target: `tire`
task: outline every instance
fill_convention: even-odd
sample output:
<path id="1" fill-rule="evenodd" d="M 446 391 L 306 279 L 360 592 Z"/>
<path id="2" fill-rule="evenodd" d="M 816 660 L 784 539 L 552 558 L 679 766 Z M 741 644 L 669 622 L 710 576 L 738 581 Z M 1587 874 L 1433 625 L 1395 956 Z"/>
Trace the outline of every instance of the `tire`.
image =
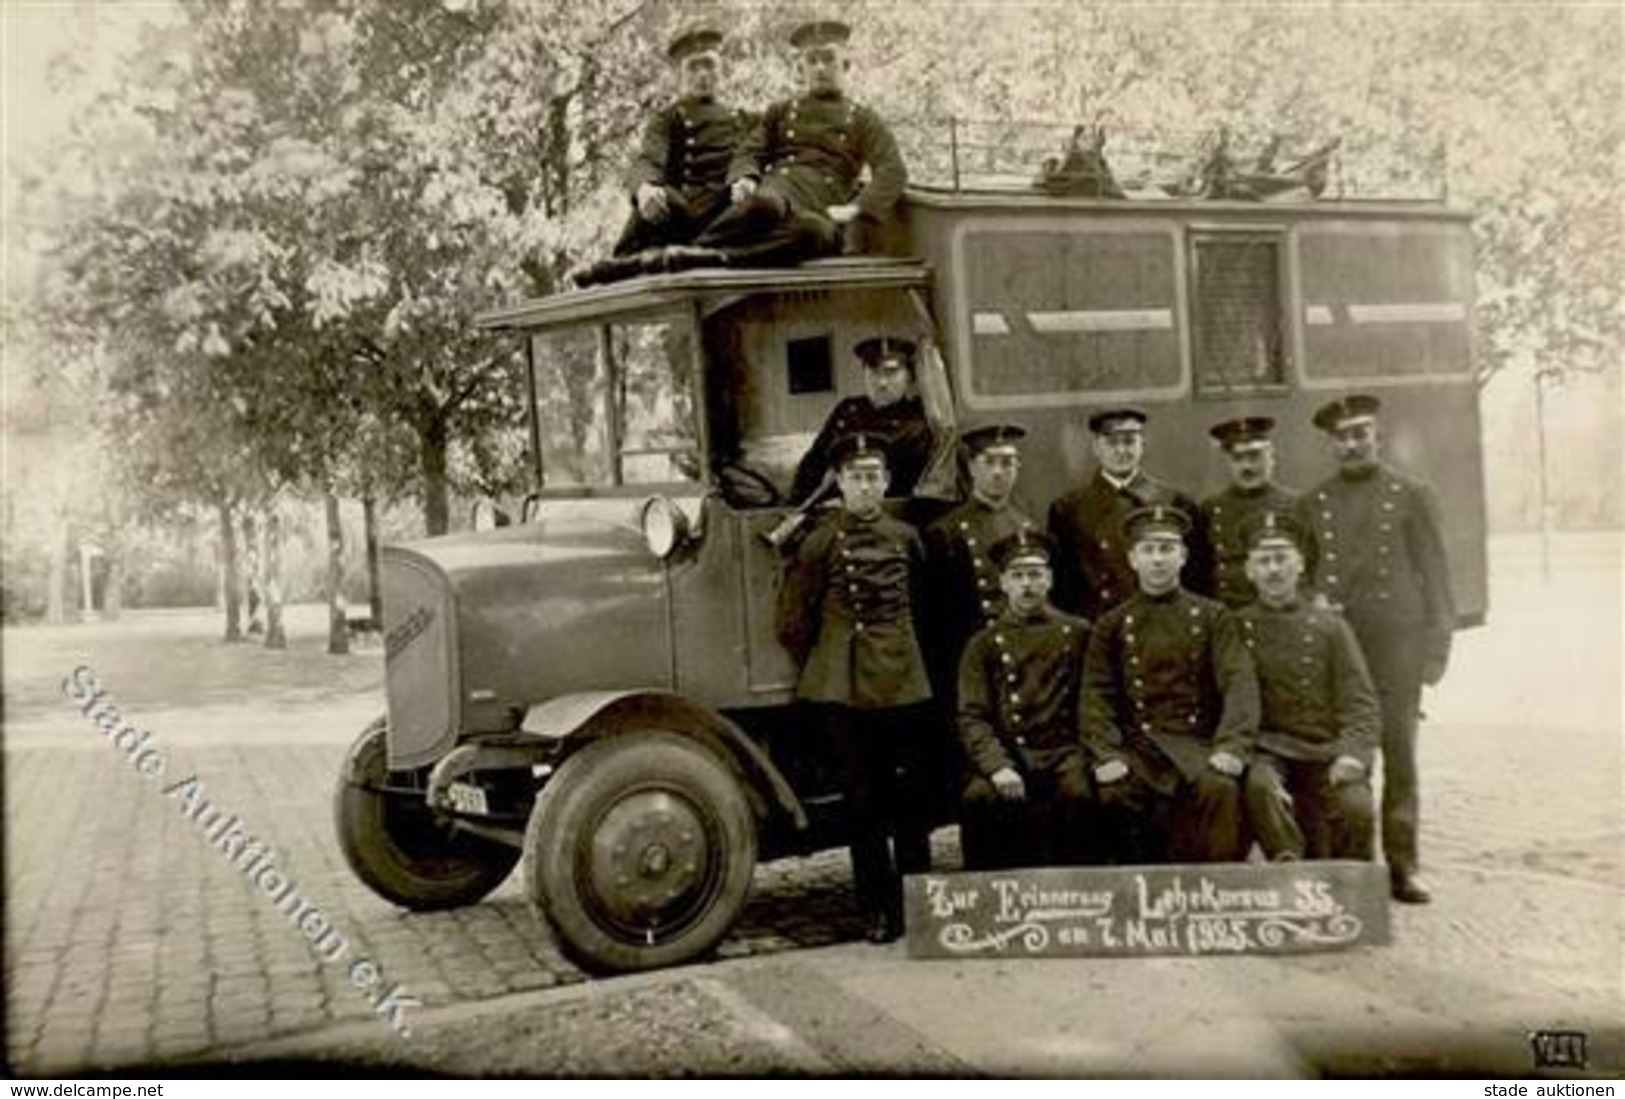
<path id="1" fill-rule="evenodd" d="M 715 754 L 697 742 L 669 732 L 644 730 L 612 735 L 589 744 L 566 760 L 539 794 L 527 827 L 524 880 L 532 904 L 555 928 L 567 952 L 585 967 L 602 972 L 639 971 L 681 963 L 711 950 L 733 926 L 748 894 L 758 852 L 755 820 L 739 780 Z"/>
<path id="2" fill-rule="evenodd" d="M 454 830 L 448 822 L 433 813 L 422 799 L 365 788 L 383 786 L 388 776 L 385 741 L 388 722 L 380 717 L 366 728 L 356 742 L 335 792 L 335 823 L 342 853 L 356 876 L 381 897 L 403 907 L 419 911 L 452 908 L 477 902 L 507 879 L 521 854 L 517 848 Z"/>

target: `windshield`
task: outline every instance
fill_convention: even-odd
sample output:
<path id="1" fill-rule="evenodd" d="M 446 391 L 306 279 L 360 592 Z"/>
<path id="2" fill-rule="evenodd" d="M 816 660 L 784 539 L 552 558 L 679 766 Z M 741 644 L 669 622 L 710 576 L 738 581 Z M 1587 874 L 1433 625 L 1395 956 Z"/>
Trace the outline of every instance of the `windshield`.
<path id="1" fill-rule="evenodd" d="M 687 316 L 565 330 L 536 337 L 537 409 L 545 489 L 696 484 L 702 478 L 692 383 L 694 358 L 693 327 Z"/>

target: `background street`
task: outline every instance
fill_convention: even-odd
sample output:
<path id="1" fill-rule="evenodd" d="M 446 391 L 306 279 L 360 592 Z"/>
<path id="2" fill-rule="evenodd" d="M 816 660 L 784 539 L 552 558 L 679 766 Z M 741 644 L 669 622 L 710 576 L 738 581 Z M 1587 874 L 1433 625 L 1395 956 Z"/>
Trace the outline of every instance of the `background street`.
<path id="1" fill-rule="evenodd" d="M 347 871 L 332 831 L 330 802 L 340 759 L 359 729 L 383 708 L 377 648 L 338 658 L 323 653 L 324 608 L 294 608 L 286 652 L 218 642 L 219 619 L 208 612 L 135 612 L 119 622 L 5 631 L 5 976 L 8 1062 L 17 1073 L 53 1074 L 178 1061 L 356 1059 L 393 1071 L 508 1074 L 725 1074 L 863 1072 L 1104 1074 L 1531 1071 L 1527 1031 L 1556 1027 L 1589 1030 L 1593 1069 L 1625 1069 L 1621 945 L 1625 924 L 1620 537 L 1590 533 L 1555 539 L 1550 581 L 1541 578 L 1538 540 L 1520 535 L 1492 542 L 1491 626 L 1458 635 L 1450 678 L 1425 699 L 1423 857 L 1437 900 L 1426 908 L 1395 908 L 1392 946 L 1294 958 L 920 962 L 859 942 L 844 851 L 761 867 L 750 911 L 715 961 L 641 977 L 592 982 L 562 957 L 513 877 L 487 902 L 453 913 L 408 915 L 371 894 Z M 282 916 L 60 696 L 61 678 L 88 663 L 125 715 L 166 754 L 169 782 L 195 773 L 210 800 L 275 850 L 277 864 L 365 958 L 425 1005 L 407 1010 L 410 1037 L 395 1037 L 337 967 L 321 964 Z M 939 866 L 957 865 L 954 831 L 937 832 Z"/>

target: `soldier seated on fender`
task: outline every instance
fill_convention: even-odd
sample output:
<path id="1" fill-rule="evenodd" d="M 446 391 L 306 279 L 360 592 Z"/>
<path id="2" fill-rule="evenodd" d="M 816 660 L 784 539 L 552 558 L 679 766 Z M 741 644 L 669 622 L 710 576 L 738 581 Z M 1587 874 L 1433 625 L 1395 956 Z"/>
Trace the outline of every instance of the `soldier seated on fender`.
<path id="1" fill-rule="evenodd" d="M 998 619 L 972 637 L 961 658 L 958 685 L 958 731 L 971 767 L 961 798 L 961 841 L 966 869 L 977 870 L 1036 865 L 1064 865 L 1090 861 L 1087 840 L 1090 787 L 1087 761 L 1077 735 L 1077 713 L 1089 624 L 1050 606 L 1052 545 L 1044 534 L 1024 528 L 994 544 L 991 553 L 1007 604 Z"/>
<path id="2" fill-rule="evenodd" d="M 1234 861 L 1244 856 L 1241 778 L 1258 736 L 1258 685 L 1252 662 L 1232 613 L 1221 604 L 1185 591 L 1180 581 L 1191 523 L 1182 508 L 1155 504 L 1132 511 L 1124 522 L 1130 564 L 1139 583 L 1136 594 L 1105 613 L 1095 624 L 1086 660 L 1080 733 L 1092 762 L 1100 808 L 1100 829 L 1117 862 Z"/>
<path id="3" fill-rule="evenodd" d="M 1309 535 L 1289 515 L 1266 511 L 1250 519 L 1244 536 L 1247 547 L 1246 574 L 1257 590 L 1257 600 L 1236 613 L 1259 680 L 1261 712 L 1257 751 L 1246 775 L 1246 801 L 1250 825 L 1266 856 L 1278 860 L 1308 857 L 1370 860 L 1373 856 L 1374 808 L 1369 776 L 1382 721 L 1378 698 L 1352 630 L 1337 612 L 1311 605 L 1298 590 L 1305 570 L 1303 548 Z"/>

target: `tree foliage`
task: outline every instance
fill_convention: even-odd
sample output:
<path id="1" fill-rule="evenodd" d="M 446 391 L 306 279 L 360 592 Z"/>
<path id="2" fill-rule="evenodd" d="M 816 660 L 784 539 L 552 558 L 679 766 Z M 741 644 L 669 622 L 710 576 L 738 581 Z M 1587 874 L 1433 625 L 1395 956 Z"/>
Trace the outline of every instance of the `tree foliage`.
<path id="1" fill-rule="evenodd" d="M 121 440 L 127 485 L 149 515 L 181 501 L 255 500 L 286 489 L 420 498 L 429 530 L 445 529 L 449 491 L 505 492 L 523 484 L 519 349 L 472 328 L 479 310 L 558 287 L 565 270 L 604 249 L 627 210 L 619 179 L 645 112 L 672 91 L 662 47 L 676 27 L 703 18 L 729 30 L 727 98 L 757 108 L 794 87 L 782 42 L 803 11 L 731 0 L 414 0 L 287 0 L 274 4 L 184 0 L 177 21 L 153 30 L 113 84 L 39 166 L 26 200 L 52 232 L 34 309 L 62 361 L 91 364 L 103 419 Z M 1277 130 L 1344 138 L 1343 181 L 1371 190 L 1415 187 L 1437 176 L 1476 217 L 1480 374 L 1617 370 L 1621 342 L 1620 19 L 1598 6 L 898 4 L 827 4 L 855 24 L 853 89 L 896 122 L 917 177 L 944 171 L 944 117 L 978 121 L 983 145 L 1007 149 L 1032 134 L 1024 121 L 1105 123 L 1121 161 L 1167 171 L 1219 125 L 1256 140 Z M 561 432 L 584 423 L 591 394 L 563 378 Z M 989 155 L 966 130 L 962 157 Z"/>

